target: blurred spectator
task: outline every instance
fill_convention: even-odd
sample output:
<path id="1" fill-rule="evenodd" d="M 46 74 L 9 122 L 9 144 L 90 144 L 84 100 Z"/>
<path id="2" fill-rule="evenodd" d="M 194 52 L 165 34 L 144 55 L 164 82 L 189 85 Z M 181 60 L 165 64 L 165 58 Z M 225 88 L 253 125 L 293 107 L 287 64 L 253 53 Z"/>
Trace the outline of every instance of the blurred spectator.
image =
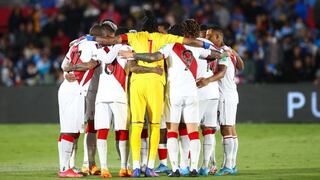
<path id="1" fill-rule="evenodd" d="M 238 72 L 238 83 L 258 83 L 299 82 L 304 81 L 313 82 L 320 85 L 320 33 L 319 29 L 320 25 L 320 1 L 312 0 L 245 0 L 241 1 L 235 0 L 226 1 L 210 0 L 157 0 L 152 3 L 139 0 L 106 1 L 98 0 L 28 0 L 14 6 L 8 4 L 7 8 L 12 9 L 11 13 L 8 17 L 7 32 L 0 34 L 0 56 L 1 84 L 5 86 L 11 86 L 23 84 L 28 85 L 56 84 L 62 82 L 63 76 L 60 66 L 65 54 L 68 50 L 70 41 L 88 32 L 91 25 L 104 19 L 112 19 L 117 25 L 138 30 L 143 14 L 143 9 L 152 9 L 160 22 L 168 22 L 168 24 L 160 24 L 159 31 L 164 33 L 167 28 L 187 18 L 192 18 L 204 25 L 217 24 L 224 28 L 225 38 L 225 43 L 238 51 L 245 61 L 245 68 L 243 72 Z M 203 26 L 202 38 L 206 32 Z"/>

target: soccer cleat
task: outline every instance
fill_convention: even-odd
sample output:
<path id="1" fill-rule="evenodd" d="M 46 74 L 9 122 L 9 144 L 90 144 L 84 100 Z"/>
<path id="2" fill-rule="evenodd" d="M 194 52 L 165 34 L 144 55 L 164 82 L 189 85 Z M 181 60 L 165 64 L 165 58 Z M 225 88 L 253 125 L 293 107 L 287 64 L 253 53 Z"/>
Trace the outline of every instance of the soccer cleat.
<path id="1" fill-rule="evenodd" d="M 208 176 L 209 172 L 209 169 L 207 168 L 203 168 L 201 167 L 199 171 L 199 175 L 202 176 Z"/>
<path id="2" fill-rule="evenodd" d="M 83 176 L 87 176 L 90 175 L 90 171 L 89 168 L 85 167 L 82 167 L 81 170 L 80 174 L 85 175 Z"/>
<path id="3" fill-rule="evenodd" d="M 131 177 L 140 177 L 141 174 L 141 170 L 137 168 L 133 170 Z"/>
<path id="4" fill-rule="evenodd" d="M 155 170 L 156 173 L 168 173 L 168 171 L 170 171 L 168 167 L 165 165 L 160 163 L 160 164 Z"/>
<path id="5" fill-rule="evenodd" d="M 101 173 L 100 169 L 95 165 L 95 164 L 91 166 L 90 170 L 90 174 L 93 175 L 100 175 Z"/>
<path id="6" fill-rule="evenodd" d="M 180 177 L 180 171 L 177 169 L 174 173 L 172 170 L 170 174 L 168 174 L 168 177 Z"/>
<path id="7" fill-rule="evenodd" d="M 224 167 L 222 168 L 217 172 L 216 171 L 215 176 L 222 176 L 232 174 L 233 170 L 229 168 Z"/>
<path id="8" fill-rule="evenodd" d="M 101 171 L 101 175 L 99 175 L 103 178 L 111 178 L 112 176 L 108 169 L 102 169 Z"/>
<path id="9" fill-rule="evenodd" d="M 145 177 L 159 177 L 159 175 L 153 170 L 155 169 L 151 169 L 147 167 L 145 173 Z"/>
<path id="10" fill-rule="evenodd" d="M 232 167 L 232 173 L 230 174 L 235 175 L 238 173 L 237 167 L 236 169 L 236 165 L 233 169 Z"/>
<path id="11" fill-rule="evenodd" d="M 212 166 L 210 169 L 209 173 L 210 175 L 214 175 L 217 171 L 217 170 L 216 166 Z"/>
<path id="12" fill-rule="evenodd" d="M 199 175 L 199 174 L 196 169 L 194 169 L 191 171 L 190 172 L 189 176 L 192 177 L 198 177 Z"/>
<path id="13" fill-rule="evenodd" d="M 185 168 L 180 168 L 180 170 L 179 170 L 181 175 L 184 176 L 189 176 L 190 172 L 189 167 Z"/>
<path id="14" fill-rule="evenodd" d="M 84 176 L 75 172 L 71 169 L 68 169 L 68 170 L 61 172 L 59 172 L 59 177 L 64 178 L 79 178 Z"/>
<path id="15" fill-rule="evenodd" d="M 127 168 L 127 174 L 128 176 L 132 176 L 132 172 L 133 173 L 131 168 Z"/>
<path id="16" fill-rule="evenodd" d="M 119 172 L 119 176 L 122 177 L 130 177 L 132 173 L 133 172 L 129 173 L 129 171 L 132 171 L 124 168 L 121 168 Z"/>

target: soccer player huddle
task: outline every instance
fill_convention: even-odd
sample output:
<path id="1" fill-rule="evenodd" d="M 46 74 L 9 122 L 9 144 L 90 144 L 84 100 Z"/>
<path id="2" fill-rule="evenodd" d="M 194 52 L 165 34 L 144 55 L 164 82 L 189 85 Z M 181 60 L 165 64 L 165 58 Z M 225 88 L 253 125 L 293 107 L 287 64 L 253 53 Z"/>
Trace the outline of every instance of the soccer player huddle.
<path id="1" fill-rule="evenodd" d="M 243 69 L 244 65 L 242 60 L 236 52 L 223 43 L 223 30 L 216 26 L 208 26 L 200 38 L 200 25 L 195 21 L 191 19 L 186 20 L 167 29 L 163 27 L 159 33 L 157 19 L 147 10 L 140 32 L 129 31 L 125 28 L 118 27 L 110 20 L 105 20 L 92 26 L 88 35 L 79 38 L 70 43 L 70 48 L 63 61 L 62 66 L 65 79 L 59 89 L 58 95 L 60 122 L 60 136 L 58 144 L 60 168 L 58 177 L 81 177 L 85 175 L 99 175 L 104 178 L 112 177 L 107 164 L 107 142 L 109 130 L 112 126 L 115 132 L 117 152 L 120 158 L 119 177 L 140 177 L 142 173 L 147 177 L 157 177 L 161 173 L 165 173 L 170 177 L 189 176 L 228 175 L 237 173 L 236 162 L 238 147 L 238 140 L 235 128 L 237 105 L 239 101 L 236 84 L 234 79 L 236 71 Z M 221 169 L 217 171 L 215 156 L 215 132 L 220 129 L 223 139 L 223 163 Z M 75 163 L 79 134 L 85 132 L 84 141 L 84 156 L 83 167 L 79 169 L 75 168 Z M 95 157 L 97 150 L 101 167 L 96 166 Z M 160 165 L 155 168 L 155 161 L 158 153 Z M 202 146 L 203 162 L 198 166 Z M 203 136 L 202 145 L 199 138 L 199 128 Z M 171 169 L 168 168 L 167 155 L 168 153 Z M 132 166 L 130 162 L 129 154 L 132 160 Z M 131 132 L 129 137 L 129 128 Z"/>

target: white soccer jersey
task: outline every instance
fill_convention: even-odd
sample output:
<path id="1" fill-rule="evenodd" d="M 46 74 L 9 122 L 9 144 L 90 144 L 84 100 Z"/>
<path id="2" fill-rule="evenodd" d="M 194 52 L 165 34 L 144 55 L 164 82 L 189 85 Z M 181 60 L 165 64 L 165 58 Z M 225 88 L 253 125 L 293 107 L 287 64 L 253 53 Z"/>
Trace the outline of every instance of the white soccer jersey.
<path id="1" fill-rule="evenodd" d="M 62 65 L 62 69 L 67 63 L 78 64 L 84 63 L 93 60 L 99 60 L 105 62 L 110 62 L 106 58 L 106 52 L 102 49 L 100 45 L 93 41 L 88 41 L 84 39 L 85 40 L 82 40 L 78 43 L 73 45 L 69 50 L 63 61 Z M 77 81 L 71 82 L 66 81 L 68 80 L 64 80 L 62 84 L 64 84 L 63 86 L 71 91 L 74 91 L 79 90 L 84 93 L 82 95 L 86 95 L 89 87 L 90 81 L 92 78 L 94 74 L 95 69 L 96 68 L 85 71 L 75 71 L 73 72 L 77 78 Z"/>
<path id="2" fill-rule="evenodd" d="M 198 94 L 199 100 L 216 99 L 220 98 L 219 97 L 219 86 L 217 81 L 209 83 L 207 86 L 200 88 L 198 88 Z M 215 67 L 215 62 L 210 62 L 208 63 L 206 59 L 202 59 L 202 60 L 198 62 L 198 66 L 197 79 L 202 78 L 200 77 L 206 78 L 210 77 L 214 75 L 212 67 Z M 214 47 L 212 42 L 206 39 L 200 38 L 198 38 L 198 39 L 206 42 L 212 44 L 212 46 L 210 46 L 210 49 L 216 50 L 220 50 L 218 48 Z"/>
<path id="3" fill-rule="evenodd" d="M 198 65 L 200 57 L 206 57 L 210 55 L 212 51 L 201 48 L 198 48 L 187 46 L 177 43 L 173 44 L 169 44 L 165 46 L 159 50 L 164 56 L 165 58 L 169 57 L 167 62 L 168 70 L 168 93 L 170 98 L 175 97 L 197 96 L 197 89 L 196 82 Z M 183 55 L 185 58 L 184 60 Z"/>
<path id="4" fill-rule="evenodd" d="M 101 64 L 101 71 L 96 100 L 96 103 L 103 102 L 116 102 L 127 103 L 126 90 L 126 82 L 127 78 L 125 70 L 125 66 L 127 62 L 127 60 L 119 56 L 118 55 L 119 50 L 131 50 L 131 47 L 126 45 L 117 44 L 117 45 L 106 47 L 105 50 L 108 54 L 109 61 L 113 62 L 108 64 L 104 63 Z"/>
<path id="5" fill-rule="evenodd" d="M 223 78 L 219 80 L 219 88 L 220 96 L 221 96 L 225 99 L 229 99 L 238 104 L 239 100 L 237 89 L 237 86 L 235 81 L 236 63 L 236 57 L 232 55 L 231 57 L 225 58 L 218 60 L 218 64 L 222 64 L 228 67 L 225 74 Z M 225 50 L 231 49 L 231 48 L 227 46 L 226 46 L 221 47 Z"/>

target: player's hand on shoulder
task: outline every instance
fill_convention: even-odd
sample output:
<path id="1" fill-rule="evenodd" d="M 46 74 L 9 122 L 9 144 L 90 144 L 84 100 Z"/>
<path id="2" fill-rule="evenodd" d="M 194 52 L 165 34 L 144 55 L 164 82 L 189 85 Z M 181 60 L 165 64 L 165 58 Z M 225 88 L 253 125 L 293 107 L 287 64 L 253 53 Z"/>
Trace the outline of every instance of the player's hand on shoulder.
<path id="1" fill-rule="evenodd" d="M 69 73 L 65 74 L 65 79 L 69 82 L 73 82 L 77 80 L 77 77 L 72 73 Z"/>
<path id="2" fill-rule="evenodd" d="M 196 83 L 198 88 L 201 88 L 208 85 L 209 83 L 208 79 L 201 77 L 199 79 L 198 78 Z"/>

